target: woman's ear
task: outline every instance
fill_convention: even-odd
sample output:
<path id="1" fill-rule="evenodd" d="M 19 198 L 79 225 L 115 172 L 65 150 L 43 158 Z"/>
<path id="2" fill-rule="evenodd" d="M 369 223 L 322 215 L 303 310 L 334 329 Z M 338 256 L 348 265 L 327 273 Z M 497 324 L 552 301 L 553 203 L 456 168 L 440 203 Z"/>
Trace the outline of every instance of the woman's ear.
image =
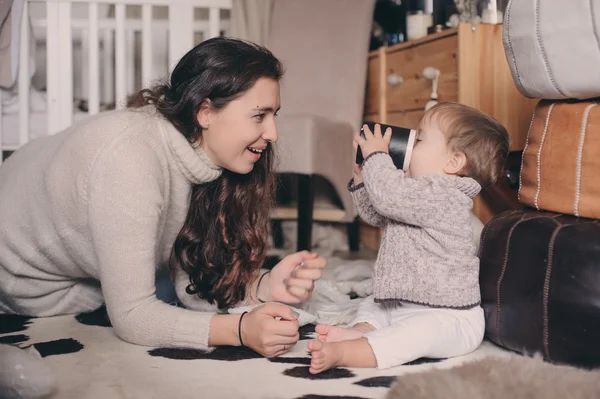
<path id="1" fill-rule="evenodd" d="M 444 168 L 444 173 L 451 175 L 457 175 L 460 171 L 464 169 L 467 163 L 466 155 L 462 152 L 453 152 L 448 162 Z"/>
<path id="2" fill-rule="evenodd" d="M 205 130 L 209 128 L 212 115 L 212 110 L 213 110 L 211 102 L 209 99 L 204 99 L 201 104 L 199 109 L 197 113 L 197 120 L 202 129 Z"/>

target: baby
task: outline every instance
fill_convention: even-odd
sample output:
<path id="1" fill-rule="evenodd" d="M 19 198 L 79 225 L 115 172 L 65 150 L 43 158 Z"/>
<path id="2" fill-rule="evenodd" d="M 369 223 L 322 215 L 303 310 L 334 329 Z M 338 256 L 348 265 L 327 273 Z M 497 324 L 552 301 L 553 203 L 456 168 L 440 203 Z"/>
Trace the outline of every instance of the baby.
<path id="1" fill-rule="evenodd" d="M 388 154 L 391 129 L 382 134 L 379 124 L 372 132 L 364 125 L 365 139 L 355 134 L 354 147 L 360 146 L 364 159 L 363 164 L 354 166 L 354 176 L 348 185 L 360 215 L 365 222 L 385 229 L 375 266 L 373 279 L 374 293 L 361 303 L 354 321 L 346 327 L 317 325 L 318 340 L 308 342 L 311 358 L 310 373 L 318 373 L 337 366 L 387 368 L 403 364 L 422 357 L 445 358 L 463 355 L 474 351 L 482 341 L 485 327 L 483 310 L 480 305 L 479 268 L 470 217 L 474 197 L 480 192 L 481 187 L 493 184 L 503 172 L 509 149 L 509 136 L 505 128 L 493 118 L 475 109 L 455 103 L 439 103 L 427 111 L 421 119 L 408 171 L 397 170 Z"/>

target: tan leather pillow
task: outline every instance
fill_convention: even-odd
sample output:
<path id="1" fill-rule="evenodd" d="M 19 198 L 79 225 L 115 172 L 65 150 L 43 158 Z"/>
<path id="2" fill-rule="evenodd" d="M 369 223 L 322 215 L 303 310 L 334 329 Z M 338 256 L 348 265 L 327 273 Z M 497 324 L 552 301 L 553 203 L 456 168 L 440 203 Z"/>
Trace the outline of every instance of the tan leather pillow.
<path id="1" fill-rule="evenodd" d="M 600 109 L 595 102 L 555 101 L 541 100 L 536 107 L 524 149 L 519 192 L 519 200 L 525 204 L 543 210 L 548 210 L 583 217 L 600 218 Z"/>

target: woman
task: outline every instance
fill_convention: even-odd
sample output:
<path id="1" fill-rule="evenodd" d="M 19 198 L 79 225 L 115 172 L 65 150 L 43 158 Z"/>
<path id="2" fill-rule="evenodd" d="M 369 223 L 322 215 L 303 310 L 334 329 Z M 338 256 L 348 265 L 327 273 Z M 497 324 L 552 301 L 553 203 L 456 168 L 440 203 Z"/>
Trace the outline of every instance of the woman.
<path id="1" fill-rule="evenodd" d="M 289 350 L 298 340 L 297 314 L 284 304 L 265 304 L 244 316 L 194 311 L 166 304 L 156 298 L 155 276 L 158 264 L 170 264 L 171 274 L 184 283 L 185 293 L 179 296 L 183 303 L 204 303 L 215 309 L 269 301 L 296 303 L 308 299 L 325 263 L 321 257 L 307 252 L 292 254 L 275 266 L 270 274 L 261 276 L 258 272 L 265 259 L 269 210 L 274 189 L 272 144 L 278 139 L 274 118 L 279 107 L 279 81 L 282 76 L 282 65 L 266 48 L 231 39 L 215 38 L 202 43 L 183 56 L 171 75 L 170 83 L 139 92 L 125 110 L 105 112 L 56 135 L 34 140 L 12 155 L 0 169 L 0 312 L 44 316 L 91 311 L 105 302 L 114 330 L 125 341 L 148 346 L 207 348 L 222 345 L 245 345 L 265 356 L 277 356 Z"/>

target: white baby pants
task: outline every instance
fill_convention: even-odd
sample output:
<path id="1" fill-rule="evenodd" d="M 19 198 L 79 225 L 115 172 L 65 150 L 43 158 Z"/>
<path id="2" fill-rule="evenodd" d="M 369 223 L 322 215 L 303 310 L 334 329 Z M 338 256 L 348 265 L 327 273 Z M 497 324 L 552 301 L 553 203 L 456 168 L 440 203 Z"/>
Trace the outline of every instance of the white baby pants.
<path id="1" fill-rule="evenodd" d="M 433 358 L 446 358 L 464 355 L 473 351 L 480 345 L 483 339 L 485 327 L 484 312 L 480 306 L 465 310 L 432 308 L 426 306 L 408 303 L 395 303 L 385 304 L 375 303 L 373 297 L 369 296 L 360 304 L 354 321 L 346 327 L 350 327 L 361 322 L 370 324 L 377 329 L 369 332 L 364 335 L 372 349 L 377 361 L 377 368 L 383 369 L 404 364 L 422 357 Z"/>

